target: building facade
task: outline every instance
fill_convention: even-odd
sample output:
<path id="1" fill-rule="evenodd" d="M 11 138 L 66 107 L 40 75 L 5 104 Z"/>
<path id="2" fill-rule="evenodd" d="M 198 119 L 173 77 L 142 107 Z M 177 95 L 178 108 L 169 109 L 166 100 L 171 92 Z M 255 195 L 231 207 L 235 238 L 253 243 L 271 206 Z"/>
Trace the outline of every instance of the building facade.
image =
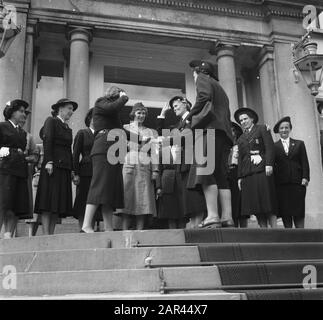
<path id="1" fill-rule="evenodd" d="M 74 132 L 84 126 L 83 120 L 87 111 L 112 83 L 118 84 L 126 90 L 130 97 L 129 105 L 141 101 L 157 113 L 170 97 L 176 94 L 186 94 L 189 100 L 194 101 L 195 89 L 192 73 L 187 63 L 194 59 L 210 59 L 217 63 L 219 80 L 229 96 L 232 115 L 237 108 L 246 106 L 254 108 L 260 116 L 260 121 L 272 127 L 280 117 L 290 115 L 294 126 L 292 137 L 305 140 L 311 167 L 311 179 L 307 195 L 307 227 L 323 227 L 323 179 L 320 143 L 320 129 L 323 125 L 316 108 L 315 102 L 304 82 L 296 71 L 292 61 L 292 44 L 298 42 L 304 33 L 302 8 L 308 4 L 315 5 L 318 11 L 323 9 L 322 1 L 248 0 L 94 0 L 18 0 L 5 2 L 14 5 L 17 11 L 17 23 L 23 27 L 5 57 L 0 60 L 0 104 L 2 108 L 9 99 L 20 98 L 27 100 L 32 105 L 32 113 L 27 129 L 39 140 L 38 133 L 45 119 L 50 113 L 50 106 L 60 98 L 66 96 L 78 102 L 79 108 L 70 122 Z M 317 99 L 323 99 L 323 93 Z"/>

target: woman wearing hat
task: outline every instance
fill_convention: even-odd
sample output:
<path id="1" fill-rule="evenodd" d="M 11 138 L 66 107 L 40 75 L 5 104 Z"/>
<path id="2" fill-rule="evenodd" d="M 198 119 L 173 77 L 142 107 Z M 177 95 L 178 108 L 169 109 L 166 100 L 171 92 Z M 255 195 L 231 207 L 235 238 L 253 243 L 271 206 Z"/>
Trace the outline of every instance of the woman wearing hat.
<path id="1" fill-rule="evenodd" d="M 241 190 L 241 215 L 245 217 L 252 215 L 256 215 L 260 227 L 267 228 L 269 223 L 272 228 L 275 228 L 277 224 L 277 214 L 276 195 L 273 177 L 273 169 L 275 157 L 273 140 L 270 131 L 266 125 L 257 125 L 258 119 L 258 115 L 254 110 L 247 108 L 240 108 L 235 112 L 234 117 L 237 122 L 240 123 L 244 131 L 238 140 L 238 148 L 239 152 L 238 165 L 238 170 L 239 186 Z"/>
<path id="2" fill-rule="evenodd" d="M 95 132 L 95 139 L 91 153 L 93 172 L 89 191 L 87 201 L 82 231 L 86 233 L 90 233 L 94 232 L 93 226 L 93 222 L 97 209 L 101 207 L 105 231 L 113 231 L 112 216 L 115 209 L 124 207 L 124 195 L 123 188 L 122 167 L 122 163 L 111 163 L 107 158 L 108 149 L 116 143 L 112 141 L 108 141 L 107 137 L 110 130 L 114 129 L 118 129 L 122 130 L 122 125 L 120 117 L 120 112 L 127 102 L 128 98 L 123 90 L 117 87 L 110 87 L 105 96 L 98 99 L 95 104 L 93 111 L 93 124 Z"/>
<path id="3" fill-rule="evenodd" d="M 144 230 L 145 220 L 148 215 L 154 217 L 157 215 L 153 181 L 157 179 L 158 175 L 158 165 L 142 161 L 142 156 L 147 156 L 147 153 L 142 153 L 141 148 L 145 143 L 145 141 L 155 138 L 152 130 L 144 126 L 143 124 L 148 114 L 148 109 L 141 103 L 136 103 L 133 107 L 130 116 L 131 123 L 124 126 L 124 129 L 139 136 L 142 142 L 138 144 L 137 142 L 129 141 L 128 146 L 129 152 L 127 153 L 123 168 L 124 196 L 124 203 L 125 205 L 122 211 L 123 226 L 123 230 L 128 230 L 130 226 L 131 217 L 135 217 L 136 223 L 136 230 Z"/>
<path id="4" fill-rule="evenodd" d="M 41 169 L 35 203 L 35 212 L 41 215 L 43 230 L 44 235 L 54 234 L 56 223 L 58 218 L 64 218 L 72 215 L 72 188 L 71 183 L 72 161 L 72 155 L 71 148 L 73 137 L 72 132 L 67 123 L 79 105 L 75 102 L 65 98 L 59 100 L 56 104 L 52 105 L 52 117 L 47 118 L 41 131 L 41 137 L 43 141 L 44 151 L 44 156 Z"/>
<path id="5" fill-rule="evenodd" d="M 20 121 L 26 117 L 26 110 L 29 104 L 25 101 L 16 99 L 7 103 L 3 113 L 6 122 L 0 122 L 0 212 L 0 231 L 4 221 L 5 223 L 5 238 L 12 238 L 15 229 L 17 218 L 30 218 L 28 191 L 28 170 L 27 163 L 24 152 L 26 148 L 27 140 L 26 132 L 21 129 L 19 125 Z"/>
<path id="6" fill-rule="evenodd" d="M 76 195 L 73 210 L 73 214 L 75 218 L 79 220 L 80 231 L 83 224 L 86 205 L 87 197 L 91 182 L 92 174 L 92 162 L 90 154 L 94 143 L 93 109 L 92 107 L 88 112 L 85 118 L 85 124 L 88 129 L 82 129 L 78 131 L 75 137 L 73 145 L 73 169 L 74 173 L 73 182 L 76 186 Z"/>
<path id="7" fill-rule="evenodd" d="M 290 117 L 283 117 L 274 127 L 274 132 L 280 135 L 280 139 L 275 144 L 275 165 L 274 169 L 278 203 L 278 212 L 283 221 L 285 228 L 293 228 L 293 222 L 296 228 L 304 228 L 306 186 L 307 188 L 310 178 L 310 172 L 308 159 L 305 145 L 303 141 L 290 138 L 290 133 L 292 129 L 292 125 Z"/>
<path id="8" fill-rule="evenodd" d="M 228 175 L 228 159 L 233 140 L 231 126 L 229 100 L 225 92 L 216 79 L 215 68 L 211 62 L 207 61 L 198 61 L 194 60 L 189 64 L 193 69 L 193 74 L 196 84 L 197 95 L 195 103 L 187 117 L 187 121 L 191 122 L 192 129 L 204 129 L 202 139 L 195 139 L 195 148 L 199 143 L 203 147 L 204 153 L 208 155 L 208 159 L 212 159 L 206 165 L 211 166 L 214 164 L 214 171 L 210 174 L 203 174 L 202 170 L 205 165 L 196 164 L 191 167 L 188 183 L 188 188 L 194 188 L 199 185 L 203 190 L 207 206 L 207 216 L 198 227 L 230 227 L 234 226 L 232 219 L 231 196 Z M 213 155 L 208 151 L 209 149 L 207 142 L 207 130 L 213 134 L 211 137 L 213 146 L 215 146 Z M 218 206 L 218 198 L 221 205 L 222 212 L 222 216 L 220 221 Z"/>
<path id="9" fill-rule="evenodd" d="M 241 216 L 241 194 L 238 185 L 238 159 L 239 155 L 238 144 L 237 142 L 239 138 L 243 133 L 241 127 L 236 123 L 232 122 L 232 133 L 234 140 L 234 144 L 231 150 L 229 157 L 229 180 L 231 193 L 232 215 L 233 220 L 236 228 L 247 228 L 248 224 L 248 216 Z"/>

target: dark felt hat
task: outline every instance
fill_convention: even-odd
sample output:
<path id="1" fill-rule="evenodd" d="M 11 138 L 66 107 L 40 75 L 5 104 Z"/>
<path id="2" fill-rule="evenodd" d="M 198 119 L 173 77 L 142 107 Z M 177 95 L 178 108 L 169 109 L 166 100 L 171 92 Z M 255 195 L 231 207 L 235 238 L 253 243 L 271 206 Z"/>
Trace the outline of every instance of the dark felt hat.
<path id="1" fill-rule="evenodd" d="M 93 108 L 90 108 L 87 113 L 84 121 L 86 126 L 89 127 L 90 125 L 91 119 L 92 121 L 93 113 Z"/>
<path id="2" fill-rule="evenodd" d="M 243 131 L 240 125 L 234 122 L 231 122 L 231 125 L 237 133 L 237 135 L 238 137 L 242 135 L 243 133 Z"/>
<path id="3" fill-rule="evenodd" d="M 173 104 L 174 102 L 180 100 L 178 101 L 185 102 L 190 110 L 192 107 L 192 103 L 184 97 L 182 96 L 176 96 L 172 98 L 169 102 L 170 107 L 173 109 Z"/>
<path id="4" fill-rule="evenodd" d="M 259 120 L 259 118 L 257 114 L 253 109 L 247 108 L 238 108 L 234 114 L 234 118 L 238 124 L 239 122 L 240 124 L 239 118 L 241 114 L 246 114 L 252 118 L 254 119 L 254 124 L 256 124 Z"/>
<path id="5" fill-rule="evenodd" d="M 16 100 L 9 101 L 7 102 L 5 107 L 3 111 L 4 118 L 7 120 L 10 119 L 13 113 L 18 110 L 23 106 L 27 114 L 31 112 L 26 110 L 29 106 L 29 105 L 26 101 L 19 99 L 14 99 Z"/>
<path id="6" fill-rule="evenodd" d="M 68 104 L 72 104 L 73 108 L 73 112 L 74 111 L 78 108 L 78 104 L 75 102 L 69 99 L 65 98 L 58 100 L 57 103 L 53 104 L 51 108 L 53 109 L 51 110 L 58 111 L 59 108 L 63 106 Z"/>
<path id="7" fill-rule="evenodd" d="M 211 75 L 212 76 L 216 79 L 218 80 L 218 65 L 213 62 L 214 61 L 206 60 L 192 60 L 189 64 L 190 67 L 192 68 L 196 68 L 198 67 L 201 71 Z"/>
<path id="8" fill-rule="evenodd" d="M 284 116 L 286 117 L 281 118 L 275 125 L 273 129 L 274 133 L 277 133 L 275 134 L 279 133 L 279 128 L 280 124 L 284 122 L 288 122 L 290 124 L 290 128 L 292 128 L 292 125 L 291 120 L 289 116 Z"/>

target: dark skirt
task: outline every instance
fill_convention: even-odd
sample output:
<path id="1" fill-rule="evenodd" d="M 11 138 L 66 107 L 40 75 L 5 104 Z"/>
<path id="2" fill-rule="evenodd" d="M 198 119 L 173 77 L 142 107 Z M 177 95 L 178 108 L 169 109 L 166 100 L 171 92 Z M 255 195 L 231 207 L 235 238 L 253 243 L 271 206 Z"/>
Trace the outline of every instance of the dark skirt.
<path id="1" fill-rule="evenodd" d="M 229 182 L 231 193 L 232 216 L 232 218 L 237 219 L 241 217 L 241 193 L 238 186 L 237 167 L 237 166 L 230 169 L 229 174 Z"/>
<path id="2" fill-rule="evenodd" d="M 158 219 L 172 219 L 176 220 L 184 218 L 184 212 L 183 203 L 182 186 L 181 175 L 174 170 L 174 180 L 172 184 L 172 188 L 169 190 L 164 190 L 161 197 L 159 198 L 157 206 L 158 206 Z"/>
<path id="3" fill-rule="evenodd" d="M 110 164 L 107 160 L 107 154 L 98 154 L 93 156 L 92 155 L 93 175 L 91 181 L 89 193 L 88 192 L 87 204 L 102 205 L 110 205 L 114 210 L 120 208 L 120 209 L 124 207 L 124 195 L 123 186 L 122 165 L 118 163 L 119 164 Z"/>
<path id="4" fill-rule="evenodd" d="M 35 203 L 35 213 L 41 214 L 44 212 L 48 212 L 54 214 L 58 214 L 60 218 L 65 218 L 73 215 L 72 212 L 72 194 L 71 175 L 71 171 L 67 169 L 60 168 L 54 167 L 52 175 L 48 174 L 44 166 L 42 166 L 40 174 Z"/>
<path id="5" fill-rule="evenodd" d="M 219 189 L 229 189 L 228 172 L 229 171 L 228 164 L 228 160 L 231 148 L 230 142 L 226 135 L 224 131 L 216 130 L 214 135 L 209 142 L 212 143 L 214 147 L 214 152 L 215 153 L 211 154 L 211 150 L 208 150 L 207 145 L 207 136 L 206 132 L 200 137 L 196 139 L 195 148 L 202 144 L 201 150 L 202 149 L 205 157 L 207 156 L 208 160 L 206 164 L 201 164 L 197 163 L 196 159 L 194 154 L 194 162 L 191 167 L 189 175 L 187 187 L 190 188 L 194 188 L 198 185 L 217 185 Z M 212 172 L 208 174 L 201 174 L 198 172 L 202 169 L 205 170 L 207 166 L 212 169 Z M 203 141 L 201 140 L 203 137 Z"/>
<path id="6" fill-rule="evenodd" d="M 80 179 L 80 183 L 76 188 L 76 195 L 73 208 L 73 214 L 74 218 L 79 219 L 83 219 L 85 214 L 86 204 L 89 190 L 91 182 L 92 177 L 90 176 L 81 176 Z M 96 220 L 98 221 L 102 221 L 102 215 L 100 209 L 98 209 L 96 215 Z"/>
<path id="7" fill-rule="evenodd" d="M 241 216 L 257 215 L 255 216 L 264 215 L 268 216 L 271 215 L 277 215 L 277 206 L 276 193 L 273 176 L 267 177 L 265 172 L 261 172 L 243 178 L 241 184 Z"/>
<path id="8" fill-rule="evenodd" d="M 189 176 L 189 171 L 187 172 L 183 172 L 181 173 L 182 181 L 182 199 L 183 203 L 184 213 L 187 218 L 193 218 L 202 213 L 206 213 L 207 211 L 206 202 L 202 188 L 199 186 L 197 186 L 193 189 L 188 189 L 187 187 Z"/>
<path id="9" fill-rule="evenodd" d="M 301 185 L 295 184 L 287 184 L 285 185 L 280 185 L 276 186 L 278 203 L 278 212 L 280 217 L 288 217 L 292 216 L 305 218 L 305 205 L 306 187 Z"/>
<path id="10" fill-rule="evenodd" d="M 29 219 L 33 217 L 30 211 L 30 206 L 28 192 L 28 179 L 26 178 L 17 177 L 12 175 L 0 173 L 0 214 L 9 210 L 14 212 L 16 216 L 20 219 Z"/>

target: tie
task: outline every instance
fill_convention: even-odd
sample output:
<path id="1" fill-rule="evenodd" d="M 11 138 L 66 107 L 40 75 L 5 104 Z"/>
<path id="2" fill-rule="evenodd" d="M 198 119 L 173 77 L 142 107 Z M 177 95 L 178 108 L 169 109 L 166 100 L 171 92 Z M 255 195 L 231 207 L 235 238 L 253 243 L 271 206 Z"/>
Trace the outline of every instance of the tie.
<path id="1" fill-rule="evenodd" d="M 288 148 L 289 150 L 288 145 L 286 140 L 282 140 L 284 149 L 286 154 L 287 156 L 288 154 L 288 150 L 289 152 Z"/>

